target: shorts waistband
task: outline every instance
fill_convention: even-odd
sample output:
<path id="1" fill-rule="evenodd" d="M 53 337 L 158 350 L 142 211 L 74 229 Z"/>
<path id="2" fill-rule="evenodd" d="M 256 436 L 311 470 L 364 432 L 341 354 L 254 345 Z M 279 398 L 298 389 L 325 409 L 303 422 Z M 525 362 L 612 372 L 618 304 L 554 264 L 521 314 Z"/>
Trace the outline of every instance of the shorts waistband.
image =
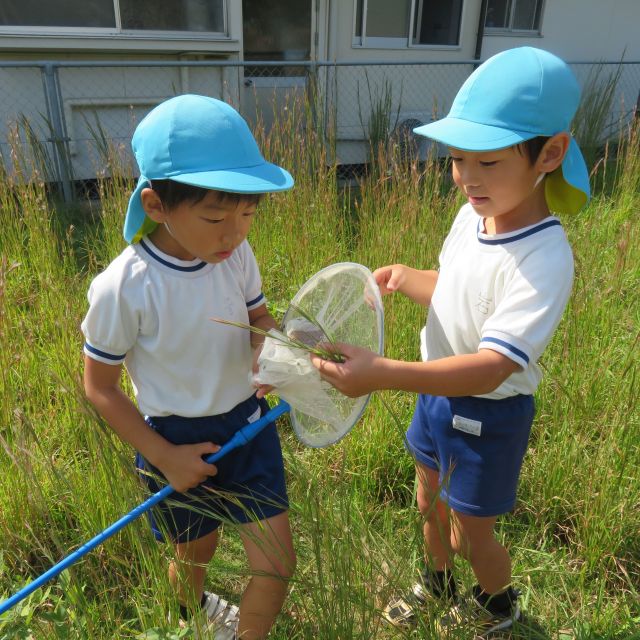
<path id="1" fill-rule="evenodd" d="M 457 403 L 455 402 L 474 404 L 483 404 L 491 406 L 506 405 L 524 403 L 534 400 L 534 396 L 530 394 L 516 394 L 516 395 L 505 397 L 506 398 L 495 399 L 477 396 L 439 396 L 441 397 L 445 397 L 451 402 Z M 439 397 L 429 394 L 422 394 L 425 398 L 432 397 Z"/>
<path id="2" fill-rule="evenodd" d="M 247 398 L 228 411 L 224 413 L 202 416 L 183 416 L 176 414 L 172 414 L 164 416 L 145 416 L 145 420 L 153 426 L 154 424 L 173 423 L 176 421 L 182 421 L 196 423 L 200 421 L 207 422 L 212 420 L 219 421 L 223 421 L 227 420 L 234 421 L 236 417 L 244 412 L 246 405 L 259 401 L 254 394 Z"/>

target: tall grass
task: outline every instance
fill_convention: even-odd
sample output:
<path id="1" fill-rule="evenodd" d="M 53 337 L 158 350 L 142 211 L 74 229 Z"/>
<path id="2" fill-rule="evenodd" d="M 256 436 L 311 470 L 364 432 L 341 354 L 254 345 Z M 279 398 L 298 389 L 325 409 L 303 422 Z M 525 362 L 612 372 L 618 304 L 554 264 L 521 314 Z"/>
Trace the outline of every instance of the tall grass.
<path id="1" fill-rule="evenodd" d="M 563 221 L 575 250 L 577 269 L 575 290 L 565 318 L 543 360 L 546 376 L 537 395 L 538 410 L 516 510 L 501 520 L 499 534 L 513 551 L 515 581 L 522 590 L 527 620 L 514 632 L 518 638 L 637 638 L 640 625 L 640 443 L 638 389 L 640 257 L 638 232 L 640 149 L 637 125 L 623 133 L 610 195 L 597 194 L 585 212 Z M 109 151 L 111 178 L 100 181 L 101 209 L 91 220 L 72 224 L 48 200 L 44 181 L 27 172 L 0 176 L 0 597 L 7 597 L 142 500 L 141 490 L 133 477 L 131 455 L 84 401 L 80 381 L 82 362 L 79 324 L 85 312 L 87 283 L 124 247 L 120 229 L 132 184 L 130 171 Z M 411 416 L 414 400 L 410 394 L 387 392 L 374 396 L 363 419 L 348 438 L 325 450 L 306 449 L 294 439 L 286 419 L 280 421 L 299 566 L 285 609 L 272 633 L 272 638 L 370 639 L 402 636 L 382 625 L 379 612 L 391 594 L 412 582 L 422 557 L 421 524 L 415 509 L 412 461 L 403 448 L 403 431 Z M 322 128 L 331 135 L 331 123 L 310 127 L 313 115 L 305 104 L 292 102 L 270 132 L 256 132 L 266 157 L 291 169 L 297 181 L 293 191 L 264 199 L 251 236 L 272 311 L 279 317 L 300 285 L 319 269 L 334 261 L 355 260 L 372 268 L 397 261 L 428 269 L 436 266 L 439 248 L 460 203 L 443 164 L 434 159 L 421 166 L 400 161 L 392 147 L 379 155 L 379 170 L 361 182 L 354 198 L 340 192 Z M 0 638 L 189 638 L 166 618 L 176 610 L 164 572 L 171 550 L 154 542 L 143 520 L 132 524 L 50 584 L 14 608 L 0 622 Z M 426 312 L 398 296 L 386 300 L 386 351 L 392 357 L 418 359 L 418 333 Z M 208 587 L 237 601 L 248 574 L 234 528 L 228 528 L 208 573 Z M 426 608 L 417 635 L 431 638 L 437 609 Z M 467 590 L 473 577 L 460 565 Z"/>
<path id="2" fill-rule="evenodd" d="M 379 169 L 379 161 L 387 157 L 391 131 L 397 126 L 402 100 L 402 85 L 397 102 L 397 106 L 394 114 L 392 84 L 387 78 L 382 81 L 381 86 L 371 81 L 367 70 L 365 68 L 365 81 L 368 93 L 363 101 L 360 91 L 360 83 L 357 84 L 357 92 L 358 114 L 364 137 L 368 142 L 369 160 L 370 165 L 375 170 Z M 362 106 L 363 102 L 369 105 L 368 113 L 363 112 Z"/>
<path id="3" fill-rule="evenodd" d="M 590 68 L 589 74 L 586 79 L 581 102 L 573 120 L 574 134 L 584 155 L 588 167 L 593 167 L 602 157 L 602 152 L 607 141 L 616 138 L 616 128 L 620 123 L 611 121 L 610 117 L 623 67 L 621 63 L 611 71 L 605 64 L 599 64 Z"/>

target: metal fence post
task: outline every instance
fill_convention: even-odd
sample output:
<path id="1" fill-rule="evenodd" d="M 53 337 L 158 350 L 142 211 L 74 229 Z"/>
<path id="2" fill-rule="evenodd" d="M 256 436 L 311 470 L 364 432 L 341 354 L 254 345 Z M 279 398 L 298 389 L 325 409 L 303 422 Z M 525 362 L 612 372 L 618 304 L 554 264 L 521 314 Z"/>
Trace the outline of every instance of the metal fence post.
<path id="1" fill-rule="evenodd" d="M 65 203 L 70 203 L 74 201 L 69 150 L 63 111 L 60 96 L 60 91 L 56 67 L 51 63 L 45 63 L 42 69 L 46 104 L 52 137 L 48 140 L 52 143 L 56 174 L 60 185 Z"/>

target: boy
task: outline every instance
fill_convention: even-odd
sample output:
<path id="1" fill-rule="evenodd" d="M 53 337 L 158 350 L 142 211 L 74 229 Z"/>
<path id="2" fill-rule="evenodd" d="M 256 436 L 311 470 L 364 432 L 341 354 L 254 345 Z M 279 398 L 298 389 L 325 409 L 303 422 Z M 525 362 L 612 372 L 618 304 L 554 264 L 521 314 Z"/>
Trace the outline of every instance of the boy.
<path id="1" fill-rule="evenodd" d="M 288 172 L 264 160 L 244 119 L 226 103 L 208 97 L 184 94 L 160 104 L 139 123 L 131 142 L 141 175 L 128 206 L 123 235 L 130 244 L 92 283 L 88 295 L 90 308 L 81 326 L 86 340 L 84 381 L 87 397 L 118 435 L 138 451 L 137 465 L 151 492 L 159 491 L 165 480 L 177 491 L 150 519 L 157 539 L 167 535 L 175 546 L 175 556 L 169 567 L 169 580 L 176 592 L 182 620 L 196 614 L 218 640 L 265 638 L 282 606 L 295 561 L 288 519 L 282 455 L 275 425 L 271 424 L 250 443 L 221 459 L 216 466 L 205 463 L 202 457 L 217 451 L 237 430 L 269 409 L 264 399 L 258 400 L 248 378 L 261 343 L 258 335 L 210 321 L 210 317 L 220 317 L 268 329 L 277 325 L 266 309 L 258 267 L 246 238 L 261 194 L 289 189 L 294 183 Z M 221 520 L 237 522 L 252 574 L 239 608 L 204 590 L 205 567 L 215 552 Z M 123 363 L 133 383 L 138 408 L 118 385 Z"/>
<path id="2" fill-rule="evenodd" d="M 415 458 L 418 483 L 418 507 L 423 517 L 427 562 L 421 579 L 408 595 L 388 604 L 384 617 L 394 625 L 409 626 L 415 623 L 415 607 L 434 597 L 451 606 L 438 625 L 442 632 L 470 626 L 480 636 L 510 628 L 520 616 L 516 592 L 511 585 L 510 555 L 493 534 L 497 517 L 514 507 L 517 483 L 534 413 L 533 395 L 542 377 L 537 362 L 559 322 L 570 294 L 573 276 L 573 257 L 560 221 L 549 212 L 576 213 L 589 199 L 588 175 L 581 153 L 567 130 L 579 102 L 579 86 L 567 65 L 551 53 L 525 46 L 503 52 L 487 60 L 462 85 L 446 118 L 414 130 L 449 147 L 454 181 L 467 200 L 455 220 L 441 250 L 439 271 L 421 271 L 401 265 L 385 266 L 374 273 L 383 295 L 398 291 L 430 309 L 421 336 L 422 363 L 395 361 L 349 346 L 340 346 L 348 361 L 338 364 L 313 358 L 322 376 L 347 395 L 356 396 L 378 389 L 397 389 L 419 393 L 417 407 L 406 437 L 408 449 Z M 470 603 L 459 602 L 453 568 L 455 553 L 469 561 L 477 581 Z"/>

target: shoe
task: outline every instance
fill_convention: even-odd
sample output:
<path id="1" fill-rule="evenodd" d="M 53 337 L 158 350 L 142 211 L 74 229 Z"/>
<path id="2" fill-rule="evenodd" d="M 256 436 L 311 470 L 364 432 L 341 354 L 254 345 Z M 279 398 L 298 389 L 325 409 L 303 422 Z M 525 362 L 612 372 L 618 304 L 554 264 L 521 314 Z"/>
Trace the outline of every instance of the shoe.
<path id="1" fill-rule="evenodd" d="M 216 594 L 204 591 L 204 598 L 201 611 L 188 621 L 179 619 L 179 627 L 183 629 L 189 627 L 193 628 L 195 640 L 237 640 L 237 635 L 239 607 L 231 604 Z"/>
<path id="2" fill-rule="evenodd" d="M 457 601 L 455 580 L 450 572 L 445 579 L 447 581 L 445 585 L 440 584 L 434 573 L 425 571 L 421 579 L 413 585 L 410 591 L 389 601 L 382 614 L 384 620 L 396 627 L 407 629 L 415 627 L 417 623 L 416 610 L 425 606 L 428 600 L 441 603 L 449 603 Z M 444 588 L 444 592 L 440 591 Z"/>
<path id="3" fill-rule="evenodd" d="M 481 605 L 475 598 L 453 606 L 441 620 L 436 624 L 440 635 L 445 638 L 457 631 L 473 631 L 475 640 L 487 638 L 511 629 L 514 622 L 520 619 L 521 613 L 516 599 L 509 609 L 499 612 L 493 612 Z"/>
<path id="4" fill-rule="evenodd" d="M 393 626 L 406 629 L 416 626 L 416 615 L 415 610 L 424 606 L 429 596 L 420 582 L 416 582 L 411 589 L 411 590 L 400 596 L 389 601 L 382 614 L 384 619 Z"/>
<path id="5" fill-rule="evenodd" d="M 202 608 L 208 619 L 208 638 L 212 637 L 215 640 L 236 640 L 237 634 L 239 607 L 228 602 L 216 594 L 204 591 L 205 598 Z"/>

